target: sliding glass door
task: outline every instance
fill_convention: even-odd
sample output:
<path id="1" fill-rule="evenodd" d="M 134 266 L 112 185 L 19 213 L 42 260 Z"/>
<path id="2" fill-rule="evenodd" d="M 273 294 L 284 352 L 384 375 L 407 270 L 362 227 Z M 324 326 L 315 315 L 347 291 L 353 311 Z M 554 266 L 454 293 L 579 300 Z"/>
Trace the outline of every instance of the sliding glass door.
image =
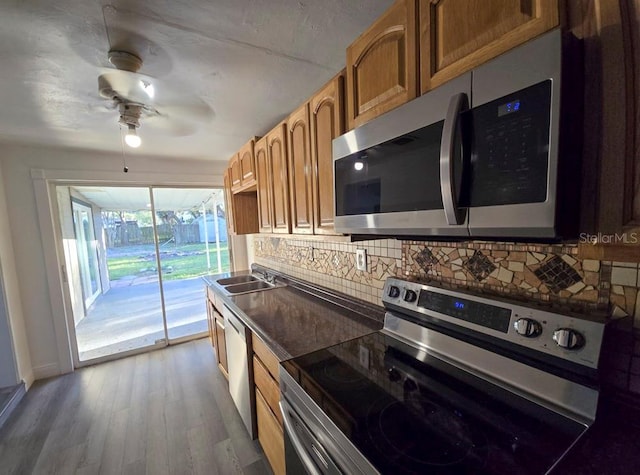
<path id="1" fill-rule="evenodd" d="M 93 303 L 100 293 L 100 279 L 98 271 L 98 266 L 97 245 L 93 223 L 93 216 L 91 207 L 74 199 L 72 201 L 73 223 L 77 245 L 77 254 L 84 306 L 87 308 Z"/>
<path id="2" fill-rule="evenodd" d="M 206 334 L 208 328 L 201 276 L 211 272 L 229 271 L 229 255 L 227 245 L 226 226 L 221 190 L 197 189 L 153 188 L 153 197 L 156 220 L 156 227 L 168 336 L 171 341 L 198 334 Z"/>
<path id="3" fill-rule="evenodd" d="M 77 365 L 158 347 L 174 342 L 207 335 L 206 309 L 201 276 L 208 273 L 228 271 L 230 267 L 226 231 L 225 213 L 221 190 L 207 189 L 147 187 L 66 186 L 58 188 L 60 215 L 73 314 L 72 332 L 75 336 Z"/>

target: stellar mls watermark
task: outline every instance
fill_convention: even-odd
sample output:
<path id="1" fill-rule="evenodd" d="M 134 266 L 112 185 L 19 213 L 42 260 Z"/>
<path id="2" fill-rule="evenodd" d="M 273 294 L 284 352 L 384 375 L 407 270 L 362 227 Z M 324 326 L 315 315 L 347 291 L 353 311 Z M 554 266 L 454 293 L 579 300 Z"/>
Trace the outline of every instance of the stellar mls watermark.
<path id="1" fill-rule="evenodd" d="M 600 244 L 636 244 L 640 243 L 640 233 L 635 232 L 607 234 L 598 232 L 594 234 L 588 233 L 580 233 L 579 238 L 579 243 Z"/>

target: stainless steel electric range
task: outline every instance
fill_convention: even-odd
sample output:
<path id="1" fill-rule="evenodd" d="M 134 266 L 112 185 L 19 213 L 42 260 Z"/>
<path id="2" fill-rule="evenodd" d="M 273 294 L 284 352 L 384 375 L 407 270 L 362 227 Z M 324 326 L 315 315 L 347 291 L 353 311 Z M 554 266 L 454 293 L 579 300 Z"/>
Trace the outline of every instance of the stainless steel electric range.
<path id="1" fill-rule="evenodd" d="M 605 322 L 549 312 L 543 309 L 390 278 L 384 288 L 385 323 L 382 331 L 284 362 L 280 369 L 287 473 L 332 474 L 336 473 L 359 474 L 542 474 L 550 472 L 595 420 L 598 399 L 597 370 Z"/>

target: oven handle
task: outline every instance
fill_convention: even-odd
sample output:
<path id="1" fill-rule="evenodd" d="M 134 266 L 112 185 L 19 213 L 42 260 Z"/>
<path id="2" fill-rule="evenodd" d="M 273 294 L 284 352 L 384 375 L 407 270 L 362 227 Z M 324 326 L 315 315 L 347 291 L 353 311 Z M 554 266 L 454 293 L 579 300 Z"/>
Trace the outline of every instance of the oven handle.
<path id="1" fill-rule="evenodd" d="M 458 205 L 456 196 L 454 170 L 454 151 L 456 134 L 460 113 L 467 108 L 467 98 L 465 93 L 458 93 L 451 97 L 444 124 L 442 135 L 440 154 L 440 160 L 441 192 L 446 220 L 449 225 L 458 225 L 462 224 L 462 217 Z"/>
<path id="2" fill-rule="evenodd" d="M 291 411 L 290 406 L 285 401 L 281 400 L 279 403 L 283 418 L 284 429 L 289 436 L 293 446 L 301 461 L 310 475 L 322 475 L 315 465 L 314 461 L 307 452 L 305 447 L 294 428 L 289 411 Z"/>

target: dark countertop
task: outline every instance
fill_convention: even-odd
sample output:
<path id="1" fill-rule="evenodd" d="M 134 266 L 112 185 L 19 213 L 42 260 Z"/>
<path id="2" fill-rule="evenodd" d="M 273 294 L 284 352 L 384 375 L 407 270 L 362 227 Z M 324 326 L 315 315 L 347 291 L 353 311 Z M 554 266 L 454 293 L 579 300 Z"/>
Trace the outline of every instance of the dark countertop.
<path id="1" fill-rule="evenodd" d="M 245 271 L 203 277 L 204 281 L 213 288 L 216 293 L 231 310 L 255 333 L 264 341 L 281 361 L 308 353 L 356 338 L 376 331 L 382 328 L 382 323 L 362 314 L 313 295 L 292 285 L 288 285 L 267 290 L 229 296 L 215 281 L 220 278 L 238 275 L 246 275 L 251 272 Z"/>
<path id="2" fill-rule="evenodd" d="M 203 277 L 206 283 L 214 288 L 225 303 L 261 338 L 267 343 L 281 361 L 355 338 L 379 330 L 383 325 L 378 321 L 364 317 L 362 311 L 358 312 L 336 305 L 291 286 L 233 296 L 223 294 L 222 288 L 215 283 L 215 279 L 251 273 L 244 271 Z M 595 423 L 554 470 L 552 474 L 573 475 L 625 475 L 640 472 L 640 407 L 632 408 L 625 399 L 621 400 L 610 394 L 604 393 L 601 397 L 601 403 Z"/>
<path id="3" fill-rule="evenodd" d="M 565 475 L 626 475 L 640 472 L 640 410 L 632 408 L 614 398 L 609 398 L 605 396 L 605 400 L 599 409 L 595 423 L 556 468 L 553 473 Z"/>

